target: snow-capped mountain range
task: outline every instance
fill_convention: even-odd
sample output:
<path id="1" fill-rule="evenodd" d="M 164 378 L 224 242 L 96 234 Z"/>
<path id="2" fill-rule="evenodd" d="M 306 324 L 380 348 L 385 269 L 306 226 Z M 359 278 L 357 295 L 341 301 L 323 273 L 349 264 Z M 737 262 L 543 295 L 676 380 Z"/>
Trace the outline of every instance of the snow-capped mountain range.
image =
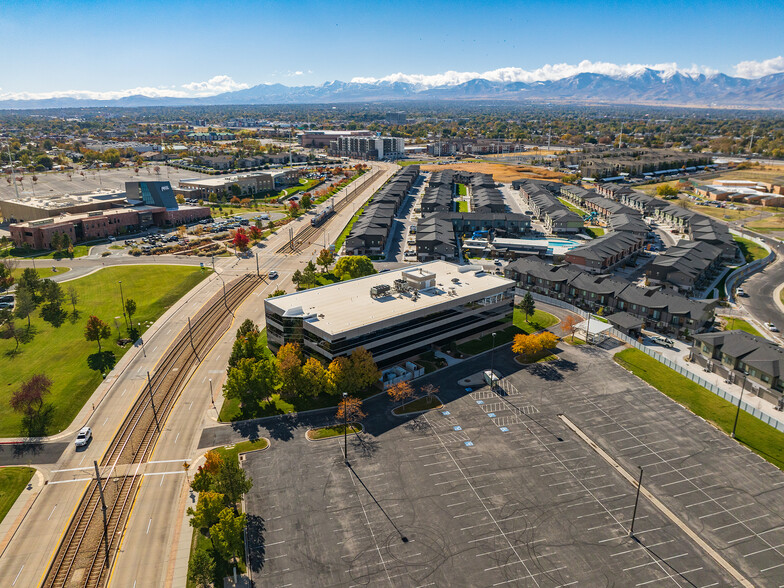
<path id="1" fill-rule="evenodd" d="M 527 82 L 493 81 L 479 77 L 460 83 L 430 86 L 404 81 L 335 81 L 313 86 L 288 86 L 281 84 L 260 84 L 249 88 L 225 92 L 206 97 L 152 97 L 137 95 L 105 100 L 58 97 L 43 99 L 0 99 L 0 109 L 33 109 L 37 108 L 171 106 L 206 105 L 353 103 L 386 101 L 446 101 L 487 100 L 517 102 L 541 102 L 583 104 L 631 104 L 758 109 L 784 109 L 784 72 L 752 79 L 729 76 L 723 73 L 691 75 L 676 71 L 644 69 L 629 75 L 609 75 L 598 73 L 582 73 L 554 80 Z"/>

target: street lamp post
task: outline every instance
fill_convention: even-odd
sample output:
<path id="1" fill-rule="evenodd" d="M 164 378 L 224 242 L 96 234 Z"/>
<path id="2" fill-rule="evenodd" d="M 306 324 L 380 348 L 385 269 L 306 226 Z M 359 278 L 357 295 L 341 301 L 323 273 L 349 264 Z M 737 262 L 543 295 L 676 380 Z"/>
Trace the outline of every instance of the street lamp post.
<path id="1" fill-rule="evenodd" d="M 745 390 L 745 386 L 747 378 L 744 374 L 742 386 L 741 394 L 739 398 L 737 409 L 734 421 L 733 429 L 731 435 L 732 438 L 735 438 L 737 424 L 738 422 L 741 406 L 743 394 Z"/>
<path id="2" fill-rule="evenodd" d="M 643 473 L 643 467 L 639 467 L 640 471 L 636 496 L 630 528 L 629 534 L 630 538 L 634 536 L 633 532 L 636 515 L 638 504 L 642 481 Z"/>
<path id="3" fill-rule="evenodd" d="M 343 400 L 344 420 L 344 450 L 345 464 L 349 465 L 347 453 L 347 411 L 347 393 L 343 392 L 342 396 Z"/>
<path id="4" fill-rule="evenodd" d="M 492 332 L 492 338 L 491 361 L 491 375 L 490 373 L 491 379 L 491 391 L 495 391 L 495 385 L 494 362 L 494 353 L 496 337 L 496 332 Z"/>
<path id="5" fill-rule="evenodd" d="M 127 319 L 125 306 L 123 293 L 122 284 L 121 280 L 117 280 L 120 288 L 121 300 L 123 316 L 126 324 L 126 328 L 128 328 L 128 321 Z"/>

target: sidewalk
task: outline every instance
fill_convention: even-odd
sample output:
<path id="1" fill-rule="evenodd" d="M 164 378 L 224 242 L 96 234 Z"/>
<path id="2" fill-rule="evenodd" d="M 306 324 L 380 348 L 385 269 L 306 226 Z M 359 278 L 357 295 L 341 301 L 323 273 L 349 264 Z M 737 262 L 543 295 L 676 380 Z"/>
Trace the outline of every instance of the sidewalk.
<path id="1" fill-rule="evenodd" d="M 674 349 L 668 349 L 660 345 L 650 344 L 647 338 L 643 344 L 676 364 L 684 369 L 693 373 L 728 392 L 737 400 L 740 399 L 742 387 L 736 384 L 726 383 L 721 375 L 710 372 L 705 372 L 702 367 L 695 363 L 688 362 L 684 359 L 689 355 L 690 347 L 681 341 L 676 341 Z M 743 393 L 743 401 L 778 421 L 784 419 L 784 413 L 776 411 L 773 404 L 753 394 L 749 384 Z"/>

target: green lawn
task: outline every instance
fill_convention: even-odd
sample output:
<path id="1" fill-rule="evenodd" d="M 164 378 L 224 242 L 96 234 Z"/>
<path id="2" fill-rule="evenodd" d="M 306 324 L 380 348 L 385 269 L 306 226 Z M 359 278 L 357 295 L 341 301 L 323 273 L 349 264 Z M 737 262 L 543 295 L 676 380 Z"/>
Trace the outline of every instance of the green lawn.
<path id="1" fill-rule="evenodd" d="M 558 200 L 571 211 L 578 215 L 582 218 L 588 212 L 572 204 L 571 202 L 564 198 L 559 197 Z"/>
<path id="2" fill-rule="evenodd" d="M 627 349 L 614 356 L 615 361 L 674 400 L 684 405 L 695 414 L 715 424 L 726 433 L 731 433 L 738 406 L 715 395 L 637 349 Z M 741 410 L 736 432 L 736 440 L 779 468 L 784 469 L 784 434 L 747 413 Z"/>
<path id="3" fill-rule="evenodd" d="M 498 346 L 509 343 L 513 340 L 514 335 L 522 333 L 530 334 L 558 323 L 559 319 L 551 314 L 537 309 L 527 322 L 523 313 L 517 308 L 515 308 L 511 321 L 514 325 L 496 331 L 495 345 Z M 466 342 L 458 346 L 458 351 L 467 355 L 474 355 L 491 349 L 493 344 L 493 339 L 491 333 L 480 338 Z M 508 318 L 506 322 L 510 322 Z"/>
<path id="4" fill-rule="evenodd" d="M 0 468 L 0 522 L 1 522 L 34 475 L 36 469 L 28 467 L 7 467 L 5 468 Z"/>
<path id="5" fill-rule="evenodd" d="M 67 253 L 48 250 L 38 250 L 26 249 L 18 247 L 7 247 L 0 251 L 0 256 L 7 257 L 45 259 L 67 259 L 85 256 L 88 254 L 91 245 L 75 245 L 72 257 Z"/>
<path id="6" fill-rule="evenodd" d="M 584 232 L 585 232 L 594 239 L 604 235 L 606 231 L 602 228 L 596 227 L 584 227 Z"/>
<path id="7" fill-rule="evenodd" d="M 44 373 L 54 382 L 48 401 L 54 407 L 46 433 L 53 434 L 66 428 L 103 378 L 96 343 L 84 340 L 84 328 L 88 316 L 93 313 L 111 326 L 111 337 L 102 342 L 102 350 L 114 352 L 114 360 L 118 361 L 131 345 L 122 348 L 115 344 L 118 334 L 114 322 L 116 316 L 124 337 L 126 332 L 122 315 L 118 280 L 122 281 L 124 297 L 134 299 L 138 307 L 133 319 L 142 332 L 188 291 L 209 274 L 207 270 L 183 266 L 149 266 L 110 267 L 67 283 L 76 289 L 78 295 L 77 316 L 73 315 L 70 301 L 66 298 L 62 307 L 67 313 L 59 327 L 44 321 L 38 309 L 31 316 L 33 338 L 30 342 L 20 344 L 18 352 L 14 355 L 15 341 L 11 339 L 0 339 L 0 373 L 6 374 L 4 390 L 0 402 L 4 407 L 21 382 L 38 373 Z M 6 408 L 0 412 L 0 436 L 20 436 L 21 417 Z M 17 327 L 23 334 L 27 328 L 27 321 L 16 320 Z"/>
<path id="8" fill-rule="evenodd" d="M 404 404 L 393 409 L 394 414 L 399 415 L 440 408 L 442 405 L 441 401 L 435 396 L 431 397 L 425 396 Z"/>
<path id="9" fill-rule="evenodd" d="M 734 239 L 737 243 L 747 263 L 749 263 L 765 257 L 768 255 L 768 251 L 759 245 L 750 240 L 735 236 Z"/>
<path id="10" fill-rule="evenodd" d="M 344 435 L 344 431 L 347 426 L 341 424 L 335 426 L 312 429 L 307 432 L 307 438 L 311 440 L 317 440 Z M 355 434 L 361 432 L 361 426 L 357 423 L 349 423 L 347 427 L 348 430 L 348 434 Z"/>
<path id="11" fill-rule="evenodd" d="M 72 268 L 63 266 L 47 266 L 41 267 L 35 267 L 40 278 L 45 279 L 68 272 Z M 18 268 L 13 270 L 12 274 L 17 281 L 20 278 L 25 268 Z M 53 271 L 54 267 L 57 271 Z"/>
<path id="12" fill-rule="evenodd" d="M 724 330 L 741 330 L 753 335 L 762 336 L 762 334 L 748 322 L 739 318 L 731 317 L 727 319 L 727 322 Z"/>
<path id="13" fill-rule="evenodd" d="M 459 196 L 463 196 L 467 195 L 467 188 L 465 184 L 457 184 L 457 192 Z"/>
<path id="14" fill-rule="evenodd" d="M 399 166 L 403 167 L 411 165 L 419 165 L 432 164 L 434 161 L 414 160 L 397 160 L 396 162 Z"/>
<path id="15" fill-rule="evenodd" d="M 457 201 L 457 208 L 458 212 L 468 212 L 468 203 L 465 201 Z"/>

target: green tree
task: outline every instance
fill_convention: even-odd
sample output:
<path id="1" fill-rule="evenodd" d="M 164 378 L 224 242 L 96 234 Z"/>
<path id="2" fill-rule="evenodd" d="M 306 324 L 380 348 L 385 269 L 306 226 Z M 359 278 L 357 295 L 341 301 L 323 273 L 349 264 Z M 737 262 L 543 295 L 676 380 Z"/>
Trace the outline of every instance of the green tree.
<path id="1" fill-rule="evenodd" d="M 12 394 L 10 401 L 11 409 L 24 415 L 23 425 L 29 436 L 39 436 L 43 433 L 44 425 L 42 418 L 45 413 L 44 406 L 44 397 L 50 393 L 52 382 L 45 374 L 37 374 L 22 383 L 19 389 Z"/>
<path id="2" fill-rule="evenodd" d="M 659 196 L 677 196 L 678 192 L 677 188 L 669 184 L 662 184 L 656 187 L 656 194 Z"/>
<path id="3" fill-rule="evenodd" d="M 101 340 L 106 339 L 111 335 L 110 326 L 99 318 L 93 315 L 88 318 L 84 333 L 87 341 L 96 341 L 98 344 L 98 352 L 101 353 Z"/>
<path id="4" fill-rule="evenodd" d="M 298 287 L 302 284 L 304 283 L 304 279 L 303 274 L 298 268 L 293 274 L 291 279 L 294 284 Z"/>
<path id="5" fill-rule="evenodd" d="M 245 358 L 258 359 L 258 349 L 257 349 L 259 334 L 257 330 L 248 331 L 241 335 L 242 326 L 238 331 L 238 335 L 233 345 L 231 354 L 228 363 L 229 367 L 236 367 L 239 360 Z"/>
<path id="6" fill-rule="evenodd" d="M 219 515 L 222 510 L 226 508 L 226 500 L 224 495 L 216 492 L 208 491 L 204 491 L 199 494 L 198 502 L 196 509 L 190 508 L 187 509 L 187 514 L 191 516 L 190 525 L 195 528 L 200 529 L 208 529 L 214 525 L 219 521 Z"/>
<path id="7" fill-rule="evenodd" d="M 247 477 L 245 471 L 240 467 L 237 459 L 227 459 L 222 462 L 218 470 L 214 476 L 214 487 L 217 492 L 224 494 L 229 504 L 235 507 L 246 493 L 253 487 L 252 479 Z"/>
<path id="8" fill-rule="evenodd" d="M 330 265 L 334 262 L 334 254 L 328 249 L 322 249 L 319 254 L 316 260 L 316 264 L 322 267 L 323 272 L 325 273 Z"/>
<path id="9" fill-rule="evenodd" d="M 246 335 L 250 333 L 254 333 L 258 334 L 258 327 L 250 318 L 245 319 L 238 329 L 236 333 L 236 339 Z"/>
<path id="10" fill-rule="evenodd" d="M 369 387 L 379 380 L 381 374 L 370 352 L 363 347 L 358 347 L 351 352 L 350 359 L 350 380 L 354 389 L 349 394 Z"/>
<path id="11" fill-rule="evenodd" d="M 37 271 L 32 268 L 25 268 L 22 273 L 22 274 L 18 280 L 18 288 L 26 288 L 34 298 L 37 297 L 40 287 L 41 279 Z"/>
<path id="12" fill-rule="evenodd" d="M 315 286 L 317 278 L 316 273 L 316 268 L 313 262 L 309 261 L 304 270 L 302 274 L 302 277 L 306 285 Z"/>
<path id="13" fill-rule="evenodd" d="M 526 318 L 526 322 L 528 323 L 529 317 L 533 315 L 535 311 L 535 302 L 530 292 L 527 292 L 520 303 L 520 307 L 521 311 L 525 314 Z"/>
<path id="14" fill-rule="evenodd" d="M 133 324 L 132 317 L 135 313 L 137 309 L 136 303 L 132 298 L 127 298 L 125 302 L 125 311 L 127 312 L 131 330 L 134 330 Z"/>
<path id="15" fill-rule="evenodd" d="M 326 377 L 326 371 L 321 361 L 313 357 L 307 359 L 302 367 L 299 388 L 299 392 L 303 395 L 313 397 L 318 395 L 327 388 Z"/>
<path id="16" fill-rule="evenodd" d="M 41 155 L 35 158 L 35 166 L 42 166 L 48 170 L 52 169 L 54 164 L 52 158 L 46 155 Z"/>
<path id="17" fill-rule="evenodd" d="M 243 552 L 244 546 L 244 537 L 243 533 L 246 525 L 246 514 L 237 514 L 229 508 L 225 508 L 219 515 L 219 521 L 210 528 L 210 536 L 214 539 L 217 551 L 225 558 L 229 560 L 238 556 Z"/>
<path id="18" fill-rule="evenodd" d="M 106 150 L 103 154 L 101 158 L 103 161 L 113 166 L 119 164 L 121 160 L 121 155 L 118 149 L 111 148 Z"/>
<path id="19" fill-rule="evenodd" d="M 63 293 L 61 286 L 56 282 L 50 279 L 45 279 L 41 281 L 40 288 L 42 300 L 50 304 L 58 306 L 62 303 Z"/>
<path id="20" fill-rule="evenodd" d="M 20 284 L 17 288 L 14 312 L 15 316 L 20 319 L 27 319 L 28 329 L 28 333 L 31 327 L 30 314 L 36 309 L 37 304 L 33 295 L 29 288 Z"/>
<path id="21" fill-rule="evenodd" d="M 311 197 L 309 193 L 304 193 L 306 194 L 303 194 L 300 200 L 301 207 L 305 210 L 309 210 L 313 206 Z"/>
<path id="22" fill-rule="evenodd" d="M 352 279 L 376 273 L 371 260 L 366 256 L 344 256 L 339 259 L 334 269 L 334 273 L 341 279 Z"/>
<path id="23" fill-rule="evenodd" d="M 188 579 L 200 588 L 207 588 L 212 585 L 215 572 L 215 562 L 209 553 L 203 549 L 199 549 L 192 554 L 188 568 Z"/>
<path id="24" fill-rule="evenodd" d="M 277 360 L 279 368 L 281 386 L 280 391 L 281 396 L 288 398 L 292 398 L 296 395 L 302 373 L 302 351 L 300 345 L 296 343 L 288 343 L 280 347 L 277 354 Z"/>
<path id="25" fill-rule="evenodd" d="M 276 289 L 266 297 L 269 298 L 273 298 L 279 296 L 285 295 L 287 291 L 280 289 Z"/>
<path id="26" fill-rule="evenodd" d="M 342 355 L 333 359 L 328 366 L 326 375 L 327 385 L 327 392 L 338 395 L 344 392 L 348 393 L 352 392 L 350 368 L 350 360 Z"/>
<path id="27" fill-rule="evenodd" d="M 229 190 L 230 194 L 234 197 L 238 197 L 242 194 L 242 190 L 238 184 L 234 183 L 229 186 Z"/>
<path id="28" fill-rule="evenodd" d="M 250 412 L 254 411 L 260 401 L 269 396 L 275 391 L 278 378 L 277 362 L 273 359 L 265 358 L 257 361 L 252 358 L 240 358 L 235 366 L 228 369 L 226 381 L 223 386 L 223 393 L 225 398 L 239 400 L 244 410 Z"/>
<path id="29" fill-rule="evenodd" d="M 0 263 L 0 291 L 6 290 L 13 285 L 15 279 L 12 272 L 14 268 L 13 263 L 9 260 L 2 260 Z"/>

